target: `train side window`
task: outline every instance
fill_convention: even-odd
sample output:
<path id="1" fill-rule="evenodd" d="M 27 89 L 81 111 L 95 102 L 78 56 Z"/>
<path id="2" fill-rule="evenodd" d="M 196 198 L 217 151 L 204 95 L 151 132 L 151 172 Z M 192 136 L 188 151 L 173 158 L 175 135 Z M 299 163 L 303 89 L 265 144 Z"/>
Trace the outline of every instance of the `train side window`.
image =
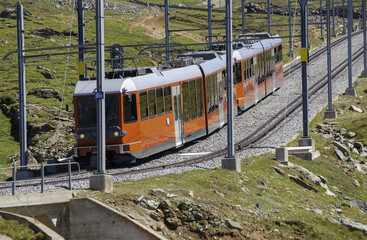
<path id="1" fill-rule="evenodd" d="M 283 57 L 282 59 L 282 45 L 280 45 L 279 48 L 280 61 L 282 61 Z"/>
<path id="2" fill-rule="evenodd" d="M 258 55 L 257 58 L 257 74 L 258 72 L 257 77 L 258 82 L 260 82 L 261 76 L 260 77 L 261 73 L 261 65 L 260 56 L 262 55 Z"/>
<path id="3" fill-rule="evenodd" d="M 198 79 L 196 79 L 197 96 L 198 104 L 198 117 L 204 116 L 203 115 L 203 100 L 202 83 L 202 79 L 200 78 Z"/>
<path id="4" fill-rule="evenodd" d="M 151 118 L 156 116 L 156 103 L 155 94 L 155 90 L 153 89 L 154 90 L 149 90 L 148 93 L 149 109 L 149 117 Z"/>
<path id="5" fill-rule="evenodd" d="M 188 82 L 183 82 L 182 85 L 183 102 L 184 118 L 185 122 L 190 121 L 190 108 L 189 95 L 189 91 Z"/>
<path id="6" fill-rule="evenodd" d="M 235 72 L 236 83 L 241 83 L 242 81 L 242 77 L 241 70 L 242 72 L 241 67 L 241 62 L 236 62 L 235 67 L 236 65 L 235 69 L 236 73 Z"/>
<path id="7" fill-rule="evenodd" d="M 244 83 L 247 79 L 247 72 L 246 74 L 247 70 L 247 62 L 245 59 L 243 62 L 243 74 L 244 76 L 243 81 Z"/>
<path id="8" fill-rule="evenodd" d="M 250 72 L 250 77 L 253 77 L 254 75 L 254 71 L 255 73 L 254 68 L 254 62 L 252 57 L 250 60 L 250 70 L 251 74 Z"/>
<path id="9" fill-rule="evenodd" d="M 214 74 L 212 80 L 213 80 L 214 94 L 214 109 L 217 109 L 219 105 L 218 87 L 217 74 Z"/>
<path id="10" fill-rule="evenodd" d="M 211 105 L 212 95 L 211 80 L 211 76 L 207 76 L 206 78 L 206 82 L 207 98 L 207 108 L 208 108 L 207 110 L 208 114 L 211 113 Z"/>
<path id="11" fill-rule="evenodd" d="M 223 86 L 223 90 L 226 91 L 227 89 L 227 83 L 226 74 L 226 70 L 223 70 L 222 73 L 222 78 Z"/>
<path id="12" fill-rule="evenodd" d="M 197 117 L 197 106 L 196 91 L 195 80 L 191 80 L 189 84 L 190 84 L 190 97 L 191 113 L 191 117 L 192 119 L 196 119 Z"/>
<path id="13" fill-rule="evenodd" d="M 148 107 L 147 96 L 147 92 L 145 91 L 139 93 L 140 107 L 141 120 L 144 120 L 148 118 Z"/>
<path id="14" fill-rule="evenodd" d="M 158 115 L 160 115 L 164 114 L 164 110 L 163 95 L 163 89 L 161 88 L 157 88 L 156 90 L 157 106 L 157 111 Z"/>
<path id="15" fill-rule="evenodd" d="M 138 121 L 137 120 L 137 116 L 136 99 L 136 95 L 134 94 L 125 94 L 123 97 L 123 107 L 124 123 L 129 123 Z"/>
<path id="16" fill-rule="evenodd" d="M 164 100 L 165 112 L 168 113 L 172 111 L 172 107 L 171 92 L 170 86 L 166 86 L 165 88 L 164 86 Z"/>
<path id="17" fill-rule="evenodd" d="M 248 59 L 247 61 L 246 59 L 247 65 L 247 69 L 246 67 L 247 71 L 247 79 L 251 78 L 250 77 L 250 59 Z"/>
<path id="18" fill-rule="evenodd" d="M 266 70 L 265 74 L 266 72 L 266 78 L 269 74 L 270 70 L 269 68 L 270 64 L 269 57 L 269 51 L 267 51 L 265 57 Z"/>
<path id="19" fill-rule="evenodd" d="M 281 45 L 277 47 L 277 62 L 281 62 L 282 58 Z"/>

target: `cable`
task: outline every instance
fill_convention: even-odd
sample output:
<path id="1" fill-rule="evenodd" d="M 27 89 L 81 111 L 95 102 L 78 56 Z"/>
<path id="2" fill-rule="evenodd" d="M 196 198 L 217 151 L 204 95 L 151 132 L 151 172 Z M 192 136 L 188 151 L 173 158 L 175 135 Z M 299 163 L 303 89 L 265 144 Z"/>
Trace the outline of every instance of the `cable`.
<path id="1" fill-rule="evenodd" d="M 57 150 L 59 138 L 59 134 L 61 122 L 61 116 L 63 105 L 65 89 L 67 73 L 68 69 L 69 59 L 69 54 L 67 55 L 66 60 L 66 65 L 65 70 L 63 87 L 61 101 L 59 116 L 57 129 L 56 130 L 56 135 L 55 152 L 57 151 Z M 72 2 L 74 3 L 73 5 L 72 16 L 70 25 L 69 44 L 69 45 L 71 44 L 72 32 L 74 16 L 75 8 L 75 1 Z M 70 52 L 70 49 L 68 47 L 68 53 Z"/>

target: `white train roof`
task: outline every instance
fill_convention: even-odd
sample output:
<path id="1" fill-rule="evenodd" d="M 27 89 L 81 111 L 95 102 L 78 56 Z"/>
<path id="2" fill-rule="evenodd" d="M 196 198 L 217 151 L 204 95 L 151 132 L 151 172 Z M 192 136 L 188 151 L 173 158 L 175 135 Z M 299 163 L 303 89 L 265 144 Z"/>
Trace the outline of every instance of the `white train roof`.
<path id="1" fill-rule="evenodd" d="M 209 60 L 199 64 L 203 70 L 204 74 L 204 75 L 208 75 L 218 71 L 222 69 L 226 68 L 226 63 L 225 59 L 224 59 L 220 56 L 216 54 L 217 57 L 213 59 Z"/>
<path id="2" fill-rule="evenodd" d="M 202 74 L 198 66 L 194 64 L 189 66 L 179 68 L 165 69 L 160 71 L 156 68 L 150 68 L 154 72 L 145 75 L 133 77 L 112 79 L 105 79 L 105 94 L 111 94 L 136 91 L 141 90 L 148 89 L 165 85 L 172 84 L 176 82 L 198 78 L 202 76 Z M 269 39 L 264 39 L 258 42 L 251 44 L 246 44 L 246 47 L 233 51 L 233 57 L 237 60 L 245 59 L 255 54 L 278 44 L 282 42 L 278 35 L 274 35 Z M 208 75 L 226 67 L 226 54 L 220 55 L 215 53 L 216 58 L 205 61 L 199 64 L 202 68 L 205 75 Z M 75 87 L 74 96 L 93 95 L 96 89 L 96 80 L 90 80 L 88 81 L 78 81 Z"/>
<path id="3" fill-rule="evenodd" d="M 264 39 L 260 41 L 256 42 L 252 44 L 246 44 L 245 47 L 234 51 L 233 53 L 233 57 L 238 61 L 238 60 L 242 60 L 259 53 L 272 47 L 282 42 L 278 35 L 276 35 L 269 39 Z"/>
<path id="4" fill-rule="evenodd" d="M 106 79 L 104 84 L 105 88 L 105 94 L 112 94 L 126 92 L 130 92 L 134 91 L 147 89 L 170 84 L 177 82 L 201 77 L 203 75 L 197 65 L 192 65 L 186 67 L 171 69 L 164 70 L 160 72 L 156 69 L 153 70 L 154 73 L 149 74 L 141 76 L 124 78 L 116 79 Z M 91 80 L 87 81 L 78 81 L 75 87 L 74 96 L 93 95 L 95 91 L 96 87 L 96 80 Z"/>

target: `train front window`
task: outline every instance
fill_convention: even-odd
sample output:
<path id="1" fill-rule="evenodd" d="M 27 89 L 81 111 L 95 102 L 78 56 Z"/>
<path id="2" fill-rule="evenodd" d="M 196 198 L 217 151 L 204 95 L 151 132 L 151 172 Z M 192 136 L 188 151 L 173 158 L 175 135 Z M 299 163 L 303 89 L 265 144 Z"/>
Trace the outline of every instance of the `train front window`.
<path id="1" fill-rule="evenodd" d="M 96 125 L 96 111 L 97 113 L 96 104 L 96 99 L 95 101 L 93 97 L 82 97 L 84 98 L 79 98 L 77 103 L 78 105 L 78 119 L 80 128 L 87 127 L 95 127 Z"/>
<path id="2" fill-rule="evenodd" d="M 78 119 L 80 128 L 92 128 L 96 127 L 97 123 L 97 103 L 94 97 L 83 97 L 78 99 Z M 105 122 L 107 128 L 111 126 L 118 126 L 119 119 L 118 110 L 118 101 L 117 96 L 106 96 L 105 103 L 105 109 L 106 117 Z"/>

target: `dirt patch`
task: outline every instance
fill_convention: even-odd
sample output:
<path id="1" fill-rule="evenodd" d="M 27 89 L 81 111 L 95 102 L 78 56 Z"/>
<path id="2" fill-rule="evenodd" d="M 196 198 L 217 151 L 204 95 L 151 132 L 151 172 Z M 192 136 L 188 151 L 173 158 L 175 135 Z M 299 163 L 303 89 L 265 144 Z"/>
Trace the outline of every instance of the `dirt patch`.
<path id="1" fill-rule="evenodd" d="M 133 22 L 132 28 L 138 27 L 142 27 L 147 30 L 146 31 L 145 33 L 146 35 L 155 39 L 161 40 L 165 38 L 165 14 L 163 13 L 148 13 L 150 14 L 142 15 L 138 15 Z M 178 35 L 186 37 L 195 41 L 203 41 L 203 37 L 202 36 L 191 31 L 192 32 L 179 31 L 181 32 L 175 32 L 170 34 L 173 35 Z M 174 17 L 174 13 L 170 13 L 172 17 L 173 15 Z M 173 24 L 171 20 L 169 24 Z"/>

